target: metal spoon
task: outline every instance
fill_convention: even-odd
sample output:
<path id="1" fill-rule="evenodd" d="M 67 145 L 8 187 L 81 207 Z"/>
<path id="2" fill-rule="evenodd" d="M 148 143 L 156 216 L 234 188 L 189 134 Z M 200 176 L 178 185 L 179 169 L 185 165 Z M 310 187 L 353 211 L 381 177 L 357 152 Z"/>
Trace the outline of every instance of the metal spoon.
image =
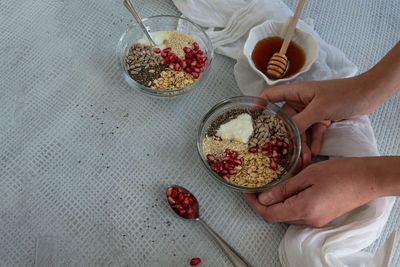
<path id="1" fill-rule="evenodd" d="M 180 186 L 173 185 L 167 188 L 167 199 L 170 206 L 177 215 L 182 218 L 185 219 L 193 220 L 201 224 L 215 240 L 220 246 L 227 256 L 236 267 L 251 267 L 251 265 L 237 252 L 228 244 L 216 233 L 212 229 L 212 228 L 205 223 L 199 216 L 199 205 L 197 199 L 186 189 Z M 191 204 L 184 203 L 186 200 L 179 201 L 179 196 L 180 192 L 184 194 L 184 198 L 191 198 Z M 178 194 L 173 194 L 174 189 L 178 190 Z M 183 209 L 186 212 L 182 212 Z"/>
<path id="2" fill-rule="evenodd" d="M 146 28 L 143 23 L 133 6 L 133 5 L 130 0 L 124 0 L 123 3 L 125 7 L 129 10 L 136 20 L 140 26 L 142 30 L 148 39 L 151 44 L 152 47 L 155 47 L 156 45 L 150 34 Z"/>

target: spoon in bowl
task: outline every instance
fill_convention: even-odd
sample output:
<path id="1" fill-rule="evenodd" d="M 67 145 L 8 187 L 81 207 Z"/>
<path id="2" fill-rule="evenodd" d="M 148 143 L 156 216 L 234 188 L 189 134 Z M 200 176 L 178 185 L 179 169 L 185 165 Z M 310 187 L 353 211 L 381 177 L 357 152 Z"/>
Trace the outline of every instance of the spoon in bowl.
<path id="1" fill-rule="evenodd" d="M 251 265 L 237 252 L 228 244 L 203 221 L 199 216 L 199 205 L 197 199 L 186 189 L 180 186 L 172 185 L 166 189 L 166 193 L 167 199 L 170 206 L 176 214 L 180 217 L 184 219 L 193 220 L 201 224 L 215 240 L 220 246 L 227 256 L 236 267 L 250 267 Z"/>
<path id="2" fill-rule="evenodd" d="M 156 43 L 155 43 L 147 29 L 144 25 L 141 19 L 134 8 L 133 5 L 130 0 L 124 0 L 123 3 L 125 7 L 129 10 L 136 20 L 140 26 L 142 30 L 148 39 L 152 47 L 156 47 Z"/>

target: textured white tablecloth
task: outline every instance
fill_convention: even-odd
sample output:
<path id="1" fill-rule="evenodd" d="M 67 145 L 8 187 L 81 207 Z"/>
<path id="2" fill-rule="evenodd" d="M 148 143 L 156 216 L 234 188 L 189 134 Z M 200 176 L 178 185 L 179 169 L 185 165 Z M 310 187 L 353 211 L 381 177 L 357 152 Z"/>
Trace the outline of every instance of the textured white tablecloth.
<path id="1" fill-rule="evenodd" d="M 53 252 L 50 260 L 61 266 L 187 266 L 191 257 L 201 257 L 205 266 L 230 266 L 228 259 L 196 224 L 179 220 L 171 214 L 164 200 L 164 189 L 168 184 L 178 183 L 193 191 L 201 203 L 201 214 L 207 222 L 254 266 L 279 266 L 277 247 L 287 227 L 283 224 L 267 225 L 248 208 L 241 195 L 222 187 L 210 178 L 201 163 L 195 148 L 197 122 L 212 105 L 224 98 L 240 94 L 233 76 L 233 61 L 222 56 L 215 56 L 213 71 L 203 88 L 176 100 L 166 101 L 153 99 L 130 90 L 122 78 L 115 55 L 115 48 L 120 36 L 132 19 L 120 1 L 100 1 L 24 0 L 20 1 L 0 1 L 0 266 L 31 266 L 35 264 L 36 245 Z M 400 38 L 400 2 L 396 0 L 336 1 L 310 1 L 306 3 L 302 17 L 314 18 L 315 28 L 325 40 L 341 49 L 364 71 L 374 65 Z M 400 155 L 400 98 L 399 93 L 370 116 L 381 154 Z M 139 13 L 142 17 L 159 14 L 179 14 L 170 1 L 133 1 Z M 398 200 L 383 235 L 369 250 L 374 251 L 392 231 L 400 229 L 400 204 Z M 400 245 L 396 242 L 391 266 L 400 266 Z M 287 0 L 287 4 L 294 10 L 297 1 Z"/>

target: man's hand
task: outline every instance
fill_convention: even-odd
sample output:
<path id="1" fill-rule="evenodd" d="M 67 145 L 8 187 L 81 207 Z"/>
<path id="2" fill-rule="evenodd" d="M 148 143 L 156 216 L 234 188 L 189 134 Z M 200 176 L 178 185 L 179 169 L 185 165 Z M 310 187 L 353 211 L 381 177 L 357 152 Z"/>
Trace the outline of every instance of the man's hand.
<path id="1" fill-rule="evenodd" d="M 314 164 L 309 166 L 295 176 L 262 193 L 257 198 L 256 194 L 244 194 L 249 205 L 268 223 L 283 222 L 293 224 L 302 224 L 317 227 L 323 226 L 332 220 L 357 207 L 383 195 L 383 189 L 373 172 L 370 172 L 366 166 L 370 160 L 375 158 L 340 158 Z"/>

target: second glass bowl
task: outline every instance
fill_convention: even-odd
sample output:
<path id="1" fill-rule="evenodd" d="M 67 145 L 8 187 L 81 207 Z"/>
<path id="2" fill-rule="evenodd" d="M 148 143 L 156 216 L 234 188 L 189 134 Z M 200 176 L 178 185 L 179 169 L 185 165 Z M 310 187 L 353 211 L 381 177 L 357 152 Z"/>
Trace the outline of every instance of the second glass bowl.
<path id="1" fill-rule="evenodd" d="M 206 113 L 199 125 L 197 139 L 197 149 L 204 165 L 212 176 L 213 177 L 226 186 L 237 191 L 250 192 L 260 192 L 272 187 L 283 181 L 291 175 L 297 164 L 300 154 L 300 137 L 298 129 L 288 114 L 278 106 L 262 98 L 245 96 L 240 96 L 227 99 L 217 104 Z M 288 152 L 287 161 L 284 167 L 284 171 L 280 174 L 278 178 L 269 183 L 259 187 L 249 187 L 233 184 L 223 179 L 216 173 L 212 170 L 207 160 L 204 156 L 202 146 L 208 128 L 214 119 L 226 112 L 235 109 L 242 109 L 240 108 L 260 110 L 264 114 L 276 115 L 281 120 L 282 120 L 288 134 Z"/>
<path id="2" fill-rule="evenodd" d="M 178 31 L 188 35 L 194 39 L 199 45 L 207 59 L 205 63 L 204 71 L 197 80 L 188 86 L 177 89 L 169 90 L 164 90 L 154 89 L 141 85 L 131 78 L 128 73 L 125 66 L 125 58 L 131 46 L 140 39 L 144 37 L 144 35 L 139 25 L 135 24 L 126 30 L 121 37 L 117 46 L 117 55 L 122 71 L 123 76 L 129 86 L 142 92 L 148 95 L 164 98 L 169 98 L 179 96 L 187 93 L 200 86 L 209 74 L 213 57 L 213 50 L 211 42 L 207 35 L 200 26 L 185 18 L 167 15 L 160 15 L 142 19 L 143 23 L 150 33 L 152 32 L 165 31 Z"/>

